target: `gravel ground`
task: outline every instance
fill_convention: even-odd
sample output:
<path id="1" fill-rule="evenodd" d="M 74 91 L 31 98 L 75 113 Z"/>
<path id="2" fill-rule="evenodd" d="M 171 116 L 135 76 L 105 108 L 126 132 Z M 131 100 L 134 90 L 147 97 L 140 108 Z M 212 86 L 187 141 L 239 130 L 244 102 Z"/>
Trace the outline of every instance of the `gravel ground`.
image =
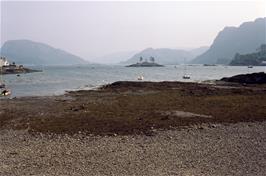
<path id="1" fill-rule="evenodd" d="M 158 131 L 152 136 L 146 136 L 142 135 L 136 136 L 132 135 L 124 136 L 92 136 L 79 134 L 74 136 L 64 135 L 49 135 L 38 134 L 33 136 L 24 131 L 0 130 L 0 175 L 6 176 L 13 175 L 79 175 L 198 175 L 240 175 L 265 175 L 266 171 L 266 122 L 257 122 L 255 123 L 241 123 L 226 125 L 204 125 L 180 130 Z"/>

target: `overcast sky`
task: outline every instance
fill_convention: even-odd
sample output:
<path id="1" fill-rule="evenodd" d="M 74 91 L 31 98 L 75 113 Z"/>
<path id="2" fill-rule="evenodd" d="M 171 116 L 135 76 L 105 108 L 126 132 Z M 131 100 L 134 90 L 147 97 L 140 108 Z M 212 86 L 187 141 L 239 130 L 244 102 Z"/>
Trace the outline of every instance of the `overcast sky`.
<path id="1" fill-rule="evenodd" d="M 215 2 L 205 1 L 195 2 L 191 1 L 167 2 L 66 2 L 5 2 L 1 1 L 1 46 L 6 40 L 21 39 L 27 39 L 45 43 L 57 48 L 60 48 L 92 61 L 98 61 L 94 59 L 112 53 L 128 51 L 142 50 L 148 47 L 161 48 L 174 48 L 210 46 L 218 32 L 226 26 L 237 26 L 246 21 L 252 21 L 259 17 L 266 17 L 266 1 L 260 1 Z"/>

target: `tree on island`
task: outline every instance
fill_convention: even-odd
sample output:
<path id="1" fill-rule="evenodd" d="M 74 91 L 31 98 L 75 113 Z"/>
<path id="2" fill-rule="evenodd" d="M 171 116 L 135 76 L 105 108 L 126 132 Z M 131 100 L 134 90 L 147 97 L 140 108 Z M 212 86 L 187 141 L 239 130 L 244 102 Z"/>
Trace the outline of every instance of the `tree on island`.
<path id="1" fill-rule="evenodd" d="M 140 57 L 139 62 L 140 60 L 140 64 L 143 60 L 143 57 Z"/>
<path id="2" fill-rule="evenodd" d="M 150 58 L 150 62 L 154 63 L 155 62 L 155 58 L 151 56 Z"/>

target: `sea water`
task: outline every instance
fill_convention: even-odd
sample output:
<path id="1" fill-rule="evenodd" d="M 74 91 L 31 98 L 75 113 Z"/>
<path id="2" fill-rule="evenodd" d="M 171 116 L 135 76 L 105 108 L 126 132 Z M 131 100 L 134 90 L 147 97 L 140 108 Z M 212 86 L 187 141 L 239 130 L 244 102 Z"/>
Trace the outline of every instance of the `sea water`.
<path id="1" fill-rule="evenodd" d="M 137 81 L 137 79 L 141 74 L 144 78 L 144 81 L 186 81 L 199 82 L 209 80 L 221 79 L 223 77 L 227 77 L 239 74 L 243 74 L 257 72 L 266 72 L 266 67 L 261 66 L 259 67 L 248 68 L 245 66 L 212 66 L 192 65 L 188 66 L 180 65 L 175 66 L 171 65 L 163 67 L 144 67 L 146 68 L 128 67 L 117 65 L 106 66 L 104 65 L 85 65 L 81 66 L 54 66 L 30 67 L 34 69 L 41 69 L 43 72 L 39 72 L 16 75 L 4 75 L 3 78 L 8 88 L 12 90 L 12 97 L 33 96 L 47 96 L 64 94 L 65 91 L 97 88 L 102 85 L 111 83 L 117 81 Z M 192 78 L 188 80 L 183 80 L 182 77 L 185 74 L 189 74 Z"/>

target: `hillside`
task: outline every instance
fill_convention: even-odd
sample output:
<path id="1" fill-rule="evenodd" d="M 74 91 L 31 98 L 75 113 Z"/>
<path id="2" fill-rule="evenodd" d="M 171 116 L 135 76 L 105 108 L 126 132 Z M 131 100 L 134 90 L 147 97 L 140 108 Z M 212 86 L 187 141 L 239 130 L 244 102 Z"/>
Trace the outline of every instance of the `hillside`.
<path id="1" fill-rule="evenodd" d="M 141 57 L 145 60 L 146 58 L 147 60 L 151 57 L 154 57 L 157 63 L 165 65 L 170 64 L 179 64 L 184 63 L 184 61 L 185 57 L 187 62 L 194 58 L 195 58 L 195 56 L 202 53 L 207 50 L 207 47 L 200 47 L 202 48 L 193 49 L 188 51 L 186 50 L 177 49 L 161 48 L 158 49 L 148 48 L 136 54 L 124 63 L 131 64 L 136 63 L 138 62 L 140 57 Z"/>
<path id="2" fill-rule="evenodd" d="M 266 18 L 259 18 L 252 22 L 246 22 L 242 24 L 238 27 L 226 27 L 218 34 L 210 48 L 204 53 L 193 60 L 192 63 L 201 64 L 229 64 L 233 58 L 236 53 L 245 54 L 254 52 L 261 44 L 265 43 L 266 35 Z"/>
<path id="3" fill-rule="evenodd" d="M 14 62 L 18 64 L 33 65 L 68 65 L 79 64 L 88 63 L 79 57 L 62 50 L 54 48 L 46 44 L 34 42 L 29 40 L 11 40 L 4 43 L 1 49 L 1 54 L 2 56 L 6 56 L 8 58 L 10 62 Z"/>
<path id="4" fill-rule="evenodd" d="M 250 53 L 251 54 L 246 54 L 240 55 L 242 54 L 237 53 L 234 58 L 231 62 L 230 65 L 237 66 L 247 66 L 251 65 L 256 66 L 265 66 L 266 64 L 266 44 L 262 45 L 261 46 L 258 50 L 258 52 Z"/>

